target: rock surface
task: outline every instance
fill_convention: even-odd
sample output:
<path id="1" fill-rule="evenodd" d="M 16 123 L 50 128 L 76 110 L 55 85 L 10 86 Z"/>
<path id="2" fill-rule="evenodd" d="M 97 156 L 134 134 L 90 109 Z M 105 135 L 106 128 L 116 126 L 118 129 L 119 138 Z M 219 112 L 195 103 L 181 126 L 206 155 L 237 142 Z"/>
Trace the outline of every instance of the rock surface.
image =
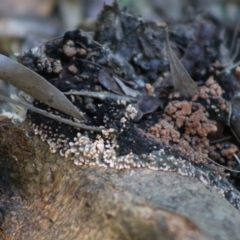
<path id="1" fill-rule="evenodd" d="M 208 189 L 195 178 L 181 176 L 175 173 L 150 170 L 146 169 L 124 170 L 108 169 L 91 166 L 77 167 L 72 162 L 65 159 L 56 154 L 51 154 L 48 149 L 48 145 L 32 134 L 26 124 L 16 125 L 12 124 L 11 120 L 1 117 L 0 122 L 0 167 L 1 171 L 0 186 L 1 192 L 0 217 L 2 236 L 12 239 L 50 239 L 162 239 L 224 239 L 239 239 L 240 231 L 239 227 L 240 217 L 239 211 L 234 208 L 231 204 L 213 189 Z"/>

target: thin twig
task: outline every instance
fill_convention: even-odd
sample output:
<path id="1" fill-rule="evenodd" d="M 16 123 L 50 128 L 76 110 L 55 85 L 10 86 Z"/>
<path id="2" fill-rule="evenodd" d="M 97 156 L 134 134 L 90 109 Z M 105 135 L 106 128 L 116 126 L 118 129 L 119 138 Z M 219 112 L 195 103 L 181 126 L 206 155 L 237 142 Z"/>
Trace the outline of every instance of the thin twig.
<path id="1" fill-rule="evenodd" d="M 232 57 L 231 61 L 234 62 L 237 57 L 239 53 L 240 44 L 239 37 L 237 40 L 237 45 L 236 43 L 237 46 L 235 52 Z"/>
<path id="2" fill-rule="evenodd" d="M 209 142 L 210 144 L 214 144 L 228 140 L 232 138 L 232 136 L 228 136 L 223 138 L 215 140 Z"/>
<path id="3" fill-rule="evenodd" d="M 75 95 L 86 96 L 96 98 L 103 100 L 106 100 L 104 99 L 108 98 L 116 100 L 122 100 L 128 102 L 132 102 L 136 101 L 136 99 L 132 97 L 118 95 L 116 94 L 105 92 L 97 92 L 79 91 L 70 91 L 68 92 L 63 92 L 63 94 L 68 95 Z"/>
<path id="4" fill-rule="evenodd" d="M 100 68 L 100 69 L 103 68 L 102 66 L 98 64 L 88 60 L 84 59 L 83 59 L 76 57 L 76 60 L 88 63 L 96 66 Z"/>
<path id="5" fill-rule="evenodd" d="M 231 169 L 220 164 L 216 162 L 208 157 L 207 156 L 207 160 L 208 160 L 216 165 L 217 165 L 229 171 L 237 173 L 240 173 L 240 171 Z"/>
<path id="6" fill-rule="evenodd" d="M 221 74 L 222 73 L 226 72 L 227 73 L 233 69 L 234 68 L 238 66 L 239 64 L 240 66 L 240 61 L 238 61 L 238 62 L 234 64 L 231 66 L 230 66 L 227 68 L 223 70 L 222 70 Z"/>
<path id="7" fill-rule="evenodd" d="M 236 154 L 233 154 L 233 155 L 240 165 L 240 160 Z"/>
<path id="8" fill-rule="evenodd" d="M 88 126 L 84 124 L 80 124 L 67 119 L 62 118 L 58 116 L 47 112 L 43 110 L 37 108 L 29 104 L 16 100 L 0 95 L 0 100 L 3 101 L 8 102 L 14 104 L 22 105 L 22 106 L 35 112 L 45 116 L 53 119 L 57 121 L 62 122 L 69 125 L 79 128 L 87 130 L 101 132 L 107 129 L 97 127 L 89 126 Z"/>

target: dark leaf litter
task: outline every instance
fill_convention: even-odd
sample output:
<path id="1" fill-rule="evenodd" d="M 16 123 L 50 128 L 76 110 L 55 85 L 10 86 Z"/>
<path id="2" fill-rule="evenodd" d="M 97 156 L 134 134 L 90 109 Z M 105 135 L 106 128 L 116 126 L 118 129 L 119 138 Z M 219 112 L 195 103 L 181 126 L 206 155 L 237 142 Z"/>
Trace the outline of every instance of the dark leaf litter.
<path id="1" fill-rule="evenodd" d="M 51 152 L 59 152 L 63 156 L 71 158 L 76 165 L 88 164 L 123 169 L 147 167 L 155 170 L 174 171 L 183 175 L 196 177 L 206 184 L 212 186 L 230 201 L 236 208 L 240 210 L 240 174 L 230 172 L 210 162 L 209 158 L 222 165 L 235 170 L 239 169 L 239 163 L 236 159 L 239 155 L 239 143 L 228 125 L 231 101 L 234 95 L 238 93 L 239 83 L 236 73 L 236 67 L 226 73 L 226 59 L 231 57 L 231 52 L 227 50 L 228 56 L 222 54 L 222 47 L 229 48 L 220 36 L 225 27 L 210 16 L 198 15 L 195 20 L 186 21 L 168 26 L 169 32 L 169 45 L 174 56 L 178 58 L 180 63 L 176 65 L 178 70 L 179 64 L 185 68 L 197 87 L 197 92 L 186 93 L 186 82 L 180 83 L 178 78 L 184 80 L 184 75 L 178 77 L 182 72 L 171 75 L 166 46 L 166 40 L 165 23 L 147 22 L 135 15 L 129 9 L 120 10 L 116 2 L 111 6 L 105 6 L 98 19 L 94 39 L 87 38 L 80 30 L 66 32 L 63 37 L 46 42 L 38 51 L 29 51 L 22 57 L 22 63 L 45 78 L 62 92 L 73 92 L 65 96 L 84 114 L 84 119 L 80 120 L 73 118 L 34 99 L 34 106 L 68 119 L 91 126 L 103 127 L 102 133 L 84 130 L 69 126 L 28 110 L 27 115 L 34 132 L 49 143 Z M 235 96 L 233 115 L 230 121 L 238 136 L 238 104 Z M 74 91 L 99 93 L 103 98 L 75 94 Z M 128 96 L 127 100 L 118 98 Z"/>

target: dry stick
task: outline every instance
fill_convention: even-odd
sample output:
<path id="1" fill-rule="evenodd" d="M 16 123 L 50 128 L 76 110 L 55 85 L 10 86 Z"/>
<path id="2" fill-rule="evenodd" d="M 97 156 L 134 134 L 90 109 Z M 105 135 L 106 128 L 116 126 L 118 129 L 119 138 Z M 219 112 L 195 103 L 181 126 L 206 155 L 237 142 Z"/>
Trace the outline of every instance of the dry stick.
<path id="1" fill-rule="evenodd" d="M 100 69 L 104 67 L 94 62 L 84 59 L 83 59 L 76 57 L 76 60 L 88 63 L 96 66 L 100 68 Z"/>
<path id="2" fill-rule="evenodd" d="M 86 124 L 81 124 L 74 122 L 70 120 L 65 119 L 55 115 L 47 112 L 43 110 L 36 108 L 33 106 L 29 104 L 16 100 L 0 95 L 0 100 L 3 101 L 8 102 L 14 104 L 22 105 L 22 106 L 31 110 L 35 112 L 40 114 L 58 121 L 75 127 L 87 130 L 101 132 L 107 129 L 96 127 L 90 126 L 84 125 Z"/>
<path id="3" fill-rule="evenodd" d="M 231 131 L 238 142 L 240 143 L 240 139 L 239 138 L 232 128 L 230 124 L 228 125 Z"/>
<path id="4" fill-rule="evenodd" d="M 63 94 L 68 95 L 77 95 L 90 97 L 97 98 L 103 100 L 107 98 L 108 98 L 116 100 L 122 100 L 128 102 L 132 102 L 136 101 L 136 99 L 132 97 L 116 95 L 116 94 L 105 92 L 97 92 L 79 91 L 71 91 L 67 92 L 63 92 Z"/>
<path id="5" fill-rule="evenodd" d="M 240 171 L 231 169 L 220 164 L 216 162 L 208 157 L 207 156 L 207 160 L 208 160 L 213 163 L 229 171 L 237 173 L 240 173 Z"/>
<path id="6" fill-rule="evenodd" d="M 214 144 L 228 140 L 232 138 L 232 136 L 228 136 L 223 138 L 215 140 L 209 142 L 209 144 Z"/>
<path id="7" fill-rule="evenodd" d="M 227 68 L 221 71 L 221 73 L 227 72 L 225 73 L 227 73 L 233 69 L 234 68 L 240 65 L 240 61 L 238 61 L 238 62 L 234 64 L 231 66 L 230 66 Z"/>
<path id="8" fill-rule="evenodd" d="M 240 165 L 240 160 L 236 154 L 233 154 L 233 155 Z"/>
<path id="9" fill-rule="evenodd" d="M 239 54 L 240 44 L 239 37 L 237 40 L 237 47 L 233 56 L 232 57 L 232 62 L 234 62 L 238 55 Z"/>

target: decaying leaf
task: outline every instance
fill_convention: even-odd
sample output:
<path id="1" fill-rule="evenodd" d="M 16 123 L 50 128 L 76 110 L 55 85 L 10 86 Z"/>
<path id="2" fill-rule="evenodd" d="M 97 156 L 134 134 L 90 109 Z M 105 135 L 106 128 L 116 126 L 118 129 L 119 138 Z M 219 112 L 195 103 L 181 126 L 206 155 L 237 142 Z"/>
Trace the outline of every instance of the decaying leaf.
<path id="1" fill-rule="evenodd" d="M 186 70 L 171 48 L 169 43 L 168 32 L 166 27 L 166 47 L 167 53 L 169 60 L 170 67 L 174 85 L 174 89 L 180 92 L 182 96 L 188 97 L 192 97 L 198 90 L 197 84 L 195 83 Z"/>
<path id="2" fill-rule="evenodd" d="M 124 95 L 135 98 L 136 97 L 141 94 L 140 93 L 140 92 L 129 87 L 123 82 L 124 80 L 119 77 L 109 70 L 105 68 L 102 68 L 99 73 L 99 82 L 108 90 L 115 93 L 120 95 Z"/>
<path id="3" fill-rule="evenodd" d="M 115 80 L 118 84 L 124 93 L 126 95 L 131 97 L 135 97 L 134 98 L 138 96 L 139 94 L 140 96 L 140 92 L 131 88 L 124 84 L 122 80 L 118 77 L 114 75 L 113 76 Z"/>
<path id="4" fill-rule="evenodd" d="M 153 96 L 152 96 L 147 95 L 143 96 L 139 99 L 138 104 L 141 111 L 145 113 L 149 113 L 153 112 L 164 102 L 160 100 L 160 99 Z"/>
<path id="5" fill-rule="evenodd" d="M 42 77 L 29 69 L 18 63 L 13 61 L 7 57 L 0 54 L 0 79 L 11 84 L 17 88 L 23 91 L 34 98 L 50 106 L 78 119 L 83 118 L 80 112 L 74 106 L 66 97 L 66 96 Z"/>
<path id="6" fill-rule="evenodd" d="M 123 93 L 121 89 L 118 85 L 113 78 L 113 73 L 105 68 L 102 68 L 99 73 L 99 82 L 108 90 L 117 94 L 122 95 L 123 95 Z"/>
<path id="7" fill-rule="evenodd" d="M 140 97 L 137 103 L 138 104 L 132 104 L 136 109 L 138 113 L 134 120 L 134 121 L 138 121 L 146 114 L 154 112 L 154 111 L 164 103 L 164 101 L 160 99 L 153 96 L 147 95 Z"/>

